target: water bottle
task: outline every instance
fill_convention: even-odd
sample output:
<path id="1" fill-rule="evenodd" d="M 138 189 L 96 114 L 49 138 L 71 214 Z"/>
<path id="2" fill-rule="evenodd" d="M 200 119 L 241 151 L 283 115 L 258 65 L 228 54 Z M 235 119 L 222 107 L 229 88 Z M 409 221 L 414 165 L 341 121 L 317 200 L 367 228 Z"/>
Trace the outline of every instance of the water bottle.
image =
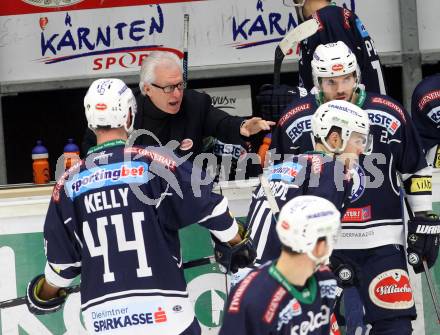
<path id="1" fill-rule="evenodd" d="M 41 140 L 37 140 L 37 145 L 33 148 L 32 152 L 33 168 L 33 180 L 35 184 L 44 184 L 49 183 L 50 179 L 49 165 L 48 156 L 48 151 L 46 147 L 44 147 Z"/>
<path id="2" fill-rule="evenodd" d="M 80 160 L 80 156 L 79 158 L 80 152 L 79 147 L 75 144 L 73 139 L 69 138 L 66 145 L 64 147 L 64 169 L 67 170 L 77 162 Z"/>
<path id="3" fill-rule="evenodd" d="M 263 168 L 265 167 L 264 165 L 266 162 L 266 154 L 269 149 L 271 142 L 271 133 L 269 133 L 264 137 L 263 142 L 259 148 L 257 153 L 260 158 L 260 163 Z"/>

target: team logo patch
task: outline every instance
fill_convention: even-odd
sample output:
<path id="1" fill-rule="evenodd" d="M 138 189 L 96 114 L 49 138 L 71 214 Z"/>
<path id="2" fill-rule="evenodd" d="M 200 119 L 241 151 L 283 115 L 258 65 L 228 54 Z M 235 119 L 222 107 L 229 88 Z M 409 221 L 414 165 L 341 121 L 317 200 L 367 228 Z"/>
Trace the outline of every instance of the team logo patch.
<path id="1" fill-rule="evenodd" d="M 31 5 L 38 7 L 50 8 L 54 8 L 66 6 L 71 6 L 78 3 L 85 1 L 83 0 L 21 0 L 24 2 Z"/>
<path id="2" fill-rule="evenodd" d="M 338 276 L 341 280 L 345 282 L 350 280 L 352 278 L 352 274 L 353 275 L 351 270 L 347 268 L 344 268 L 339 271 Z"/>
<path id="3" fill-rule="evenodd" d="M 318 282 L 320 289 L 320 293 L 322 298 L 336 299 L 336 293 L 337 283 L 335 279 L 328 279 L 330 280 L 326 280 L 320 281 Z"/>
<path id="4" fill-rule="evenodd" d="M 415 253 L 410 253 L 408 256 L 408 263 L 412 265 L 415 265 L 419 263 L 420 261 L 420 260 L 419 256 Z"/>
<path id="5" fill-rule="evenodd" d="M 180 144 L 179 148 L 184 151 L 191 149 L 193 146 L 193 141 L 190 139 L 183 139 Z"/>
<path id="6" fill-rule="evenodd" d="M 363 194 L 365 190 L 366 180 L 366 176 L 365 172 L 362 167 L 358 164 L 355 163 L 351 171 L 352 173 L 353 182 L 353 186 L 351 191 L 350 200 L 352 202 L 354 202 L 360 198 Z"/>
<path id="7" fill-rule="evenodd" d="M 280 331 L 284 324 L 288 324 L 290 320 L 292 320 L 293 317 L 298 316 L 302 314 L 302 310 L 301 306 L 299 302 L 296 298 L 293 298 L 283 309 L 279 314 L 278 317 L 278 321 L 277 330 Z"/>
<path id="8" fill-rule="evenodd" d="M 440 106 L 438 106 L 429 111 L 430 112 L 426 115 L 436 124 L 440 123 Z"/>
<path id="9" fill-rule="evenodd" d="M 342 220 L 342 222 L 364 222 L 370 220 L 372 216 L 371 208 L 371 205 L 359 208 L 348 208 L 346 211 Z"/>
<path id="10" fill-rule="evenodd" d="M 292 183 L 296 178 L 303 167 L 303 166 L 297 163 L 293 162 L 287 162 L 275 165 L 270 168 L 269 173 L 268 179 L 271 180 L 280 180 L 284 181 L 288 183 Z"/>
<path id="11" fill-rule="evenodd" d="M 371 282 L 369 286 L 369 295 L 372 302 L 377 306 L 388 309 L 406 309 L 411 308 L 414 304 L 412 289 L 409 280 L 408 274 L 403 269 L 392 269 L 384 272 L 375 277 Z"/>

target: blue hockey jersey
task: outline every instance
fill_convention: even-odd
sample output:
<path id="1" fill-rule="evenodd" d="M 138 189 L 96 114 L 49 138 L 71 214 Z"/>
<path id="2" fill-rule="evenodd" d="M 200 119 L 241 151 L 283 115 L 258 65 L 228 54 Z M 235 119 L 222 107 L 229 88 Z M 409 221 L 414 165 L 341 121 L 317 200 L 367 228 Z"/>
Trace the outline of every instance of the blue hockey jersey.
<path id="1" fill-rule="evenodd" d="M 423 146 L 427 154 L 428 163 L 432 164 L 436 168 L 440 168 L 440 151 L 437 147 L 440 143 L 440 74 L 436 74 L 428 77 L 421 81 L 416 87 L 413 93 L 412 98 L 411 115 L 417 130 L 418 130 L 421 137 Z"/>
<path id="2" fill-rule="evenodd" d="M 386 94 L 386 89 L 380 61 L 372 39 L 360 19 L 352 12 L 347 9 L 333 5 L 329 5 L 315 12 L 313 16 L 319 23 L 318 32 L 300 43 L 301 56 L 299 64 L 300 85 L 304 86 L 307 90 L 311 90 L 314 86 L 312 76 L 311 62 L 313 57 L 313 53 L 318 45 L 343 41 L 353 52 L 356 56 L 361 72 L 361 81 L 365 86 L 366 90 L 377 93 Z"/>
<path id="3" fill-rule="evenodd" d="M 197 222 L 207 228 L 222 241 L 228 241 L 236 235 L 238 228 L 229 212 L 226 198 L 212 192 L 212 184 L 204 185 L 200 180 L 202 172 L 164 148 L 152 148 L 125 147 L 123 140 L 105 143 L 92 149 L 86 160 L 76 164 L 61 177 L 54 188 L 44 227 L 44 234 L 47 262 L 45 273 L 48 282 L 60 287 L 67 287 L 77 275 L 81 275 L 81 302 L 84 319 L 89 332 L 95 334 L 179 334 L 193 322 L 194 314 L 184 279 L 178 229 Z"/>
<path id="4" fill-rule="evenodd" d="M 405 190 L 412 209 L 416 212 L 431 210 L 431 171 L 425 160 L 419 137 L 407 113 L 401 105 L 389 97 L 359 90 L 356 104 L 363 109 L 368 111 L 370 122 L 370 132 L 373 136 L 373 153 L 368 156 L 361 156 L 359 162 L 352 171 L 353 177 L 353 185 L 350 203 L 343 218 L 342 229 L 336 247 L 340 249 L 350 249 L 371 248 L 388 244 L 404 244 L 404 229 L 402 218 L 402 211 L 397 172 L 402 174 Z M 273 133 L 271 148 L 282 154 L 296 154 L 313 149 L 313 137 L 311 131 L 311 117 L 319 106 L 315 96 L 310 95 L 294 102 L 281 117 Z"/>
<path id="5" fill-rule="evenodd" d="M 268 167 L 268 178 L 272 194 L 276 200 L 279 208 L 295 197 L 301 195 L 313 195 L 322 197 L 332 202 L 343 214 L 345 205 L 348 201 L 351 191 L 352 181 L 343 164 L 332 157 L 317 152 L 290 157 L 292 158 Z M 275 230 L 276 222 L 266 197 L 264 189 L 260 185 L 254 191 L 247 219 L 247 228 L 251 227 L 251 235 L 257 250 L 256 264 L 261 264 L 279 257 L 281 248 L 281 243 Z"/>
<path id="6" fill-rule="evenodd" d="M 330 335 L 330 320 L 336 296 L 337 286 L 334 276 L 328 269 L 319 270 L 308 279 L 304 289 L 300 290 L 288 284 L 288 282 L 276 268 L 275 261 L 268 263 L 253 271 L 232 289 L 225 311 L 223 323 L 219 335 L 229 335 L 233 334 L 248 335 L 273 335 L 277 334 L 294 335 Z"/>

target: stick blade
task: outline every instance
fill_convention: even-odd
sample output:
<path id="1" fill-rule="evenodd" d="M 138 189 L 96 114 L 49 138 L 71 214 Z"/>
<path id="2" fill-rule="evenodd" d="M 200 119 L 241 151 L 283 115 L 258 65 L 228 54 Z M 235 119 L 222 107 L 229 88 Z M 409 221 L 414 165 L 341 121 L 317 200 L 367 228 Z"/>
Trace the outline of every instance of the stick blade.
<path id="1" fill-rule="evenodd" d="M 287 55 L 291 49 L 295 49 L 297 44 L 303 40 L 311 36 L 317 32 L 319 27 L 319 24 L 317 20 L 312 18 L 312 19 L 306 21 L 302 23 L 292 30 L 286 34 L 282 41 L 279 44 L 280 47 L 284 55 Z"/>

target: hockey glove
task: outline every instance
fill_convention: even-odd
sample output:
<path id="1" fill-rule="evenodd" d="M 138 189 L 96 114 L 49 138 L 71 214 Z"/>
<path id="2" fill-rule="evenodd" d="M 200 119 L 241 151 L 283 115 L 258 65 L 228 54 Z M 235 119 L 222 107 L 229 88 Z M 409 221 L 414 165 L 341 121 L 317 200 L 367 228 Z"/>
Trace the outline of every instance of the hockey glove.
<path id="1" fill-rule="evenodd" d="M 234 273 L 238 271 L 238 269 L 247 267 L 252 266 L 254 262 L 256 257 L 256 251 L 252 240 L 249 235 L 251 233 L 243 230 L 243 226 L 239 225 L 239 233 L 242 238 L 241 242 L 231 247 L 228 243 L 221 242 L 212 234 L 212 238 L 215 244 L 214 249 L 214 253 L 216 261 L 221 265 L 222 271 L 226 273 L 230 272 Z"/>
<path id="2" fill-rule="evenodd" d="M 426 260 L 429 268 L 430 268 L 434 265 L 438 255 L 439 248 L 440 226 L 440 222 L 438 216 L 434 214 L 429 214 L 425 216 L 417 216 L 412 220 L 408 220 L 408 234 L 407 241 L 408 245 L 407 249 L 408 257 L 408 263 L 412 265 L 415 273 L 419 273 L 423 271 L 423 267 L 422 260 Z"/>
<path id="3" fill-rule="evenodd" d="M 67 292 L 63 289 L 58 290 L 58 297 L 53 298 L 48 300 L 43 300 L 39 298 L 39 294 L 42 288 L 45 281 L 45 277 L 42 273 L 33 279 L 27 286 L 26 299 L 26 303 L 28 308 L 30 312 L 36 315 L 41 315 L 55 312 L 59 310 L 63 305 L 67 297 Z"/>
<path id="4" fill-rule="evenodd" d="M 338 286 L 342 288 L 346 288 L 354 286 L 359 286 L 361 281 L 361 273 L 358 265 L 347 257 L 342 256 L 338 254 L 337 256 L 333 253 L 330 257 L 330 268 L 337 278 Z"/>

